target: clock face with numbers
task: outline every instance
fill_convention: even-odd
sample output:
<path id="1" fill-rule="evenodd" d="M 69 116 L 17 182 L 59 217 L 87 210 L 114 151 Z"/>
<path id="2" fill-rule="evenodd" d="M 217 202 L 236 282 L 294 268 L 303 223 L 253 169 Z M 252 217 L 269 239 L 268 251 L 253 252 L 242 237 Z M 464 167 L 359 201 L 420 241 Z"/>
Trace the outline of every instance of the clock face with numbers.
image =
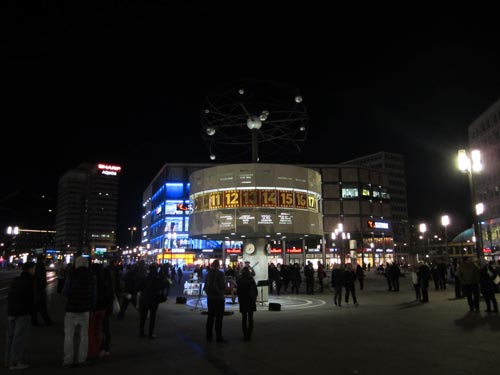
<path id="1" fill-rule="evenodd" d="M 252 243 L 248 243 L 244 245 L 244 250 L 246 254 L 253 254 L 255 251 L 255 245 Z"/>

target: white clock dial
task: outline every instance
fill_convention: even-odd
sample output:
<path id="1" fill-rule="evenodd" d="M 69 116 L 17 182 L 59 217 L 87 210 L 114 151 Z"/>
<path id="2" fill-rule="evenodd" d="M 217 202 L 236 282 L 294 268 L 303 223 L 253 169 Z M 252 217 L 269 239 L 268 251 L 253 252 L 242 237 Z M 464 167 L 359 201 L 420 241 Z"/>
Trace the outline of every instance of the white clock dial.
<path id="1" fill-rule="evenodd" d="M 253 254 L 255 251 L 255 245 L 252 243 L 247 243 L 244 247 L 244 251 L 248 254 Z"/>

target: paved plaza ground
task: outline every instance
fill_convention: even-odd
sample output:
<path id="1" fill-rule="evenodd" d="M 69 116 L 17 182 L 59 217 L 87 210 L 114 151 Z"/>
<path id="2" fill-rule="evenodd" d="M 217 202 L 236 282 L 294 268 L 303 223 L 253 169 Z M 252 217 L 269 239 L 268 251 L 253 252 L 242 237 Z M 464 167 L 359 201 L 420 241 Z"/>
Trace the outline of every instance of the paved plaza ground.
<path id="1" fill-rule="evenodd" d="M 500 316 L 484 313 L 485 305 L 481 300 L 481 314 L 468 314 L 467 301 L 454 299 L 453 284 L 444 291 L 430 290 L 430 303 L 424 304 L 414 302 L 414 293 L 408 277 L 402 278 L 400 292 L 388 292 L 384 277 L 368 272 L 363 291 L 357 291 L 359 306 L 355 307 L 352 302 L 341 307 L 334 306 L 332 292 L 328 289 L 323 294 L 270 296 L 270 301 L 282 303 L 282 311 L 268 311 L 267 307 L 261 305 L 255 315 L 255 325 L 252 341 L 242 341 L 241 318 L 236 305 L 227 305 L 227 309 L 235 313 L 224 317 L 223 333 L 228 343 L 205 342 L 205 316 L 200 309 L 207 305 L 193 296 L 188 297 L 188 304 L 175 304 L 175 296 L 183 294 L 181 286 L 175 286 L 168 301 L 160 305 L 157 320 L 157 339 L 138 338 L 139 315 L 134 308 L 129 308 L 124 320 L 112 320 L 112 343 L 111 356 L 92 362 L 89 366 L 70 369 L 62 369 L 63 338 L 63 303 L 61 295 L 50 293 L 50 311 L 57 324 L 50 327 L 35 327 L 32 334 L 30 368 L 22 371 L 29 373 L 45 374 L 55 372 L 90 373 L 94 375 L 115 373 L 128 374 L 147 373 L 217 375 L 307 374 L 313 372 L 338 374 L 475 374 L 498 374 L 500 354 Z M 5 336 L 6 307 L 4 302 L 0 307 L 0 334 Z M 0 347 L 3 352 L 5 343 L 2 339 Z M 10 371 L 3 368 L 1 373 Z"/>

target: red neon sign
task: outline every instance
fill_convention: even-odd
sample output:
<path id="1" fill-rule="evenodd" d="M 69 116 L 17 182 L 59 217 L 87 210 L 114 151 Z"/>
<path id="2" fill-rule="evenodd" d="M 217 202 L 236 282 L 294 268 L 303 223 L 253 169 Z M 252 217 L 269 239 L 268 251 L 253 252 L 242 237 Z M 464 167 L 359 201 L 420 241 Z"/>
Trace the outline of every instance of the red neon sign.
<path id="1" fill-rule="evenodd" d="M 271 248 L 269 252 L 271 254 L 280 254 L 282 253 L 282 249 L 280 248 Z"/>
<path id="2" fill-rule="evenodd" d="M 111 165 L 100 163 L 98 165 L 98 169 L 105 170 L 116 171 L 120 171 L 122 169 L 121 166 Z"/>
<path id="3" fill-rule="evenodd" d="M 287 248 L 286 251 L 288 253 L 302 253 L 302 248 L 298 248 L 292 247 L 294 248 Z"/>
<path id="4" fill-rule="evenodd" d="M 226 251 L 226 253 L 231 254 L 241 254 L 241 249 L 237 248 L 227 248 Z"/>

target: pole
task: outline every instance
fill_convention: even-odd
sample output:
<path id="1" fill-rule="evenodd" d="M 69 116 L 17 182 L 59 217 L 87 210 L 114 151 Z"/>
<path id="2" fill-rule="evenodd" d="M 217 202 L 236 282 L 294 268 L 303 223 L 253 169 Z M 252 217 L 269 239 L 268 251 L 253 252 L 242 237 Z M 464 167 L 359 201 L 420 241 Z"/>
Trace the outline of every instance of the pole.
<path id="1" fill-rule="evenodd" d="M 468 173 L 469 177 L 469 181 L 471 196 L 472 209 L 473 221 L 474 235 L 476 236 L 475 247 L 476 255 L 479 262 L 482 258 L 482 242 L 481 231 L 479 225 L 478 216 L 476 211 L 475 202 L 475 192 L 473 180 L 473 173 L 471 169 Z"/>
<path id="2" fill-rule="evenodd" d="M 447 258 L 448 256 L 448 249 L 447 232 L 447 225 L 444 226 L 445 232 L 445 254 Z"/>
<path id="3" fill-rule="evenodd" d="M 255 129 L 255 128 L 251 130 L 252 134 L 252 161 L 253 163 L 257 163 L 258 161 L 258 129 Z"/>

